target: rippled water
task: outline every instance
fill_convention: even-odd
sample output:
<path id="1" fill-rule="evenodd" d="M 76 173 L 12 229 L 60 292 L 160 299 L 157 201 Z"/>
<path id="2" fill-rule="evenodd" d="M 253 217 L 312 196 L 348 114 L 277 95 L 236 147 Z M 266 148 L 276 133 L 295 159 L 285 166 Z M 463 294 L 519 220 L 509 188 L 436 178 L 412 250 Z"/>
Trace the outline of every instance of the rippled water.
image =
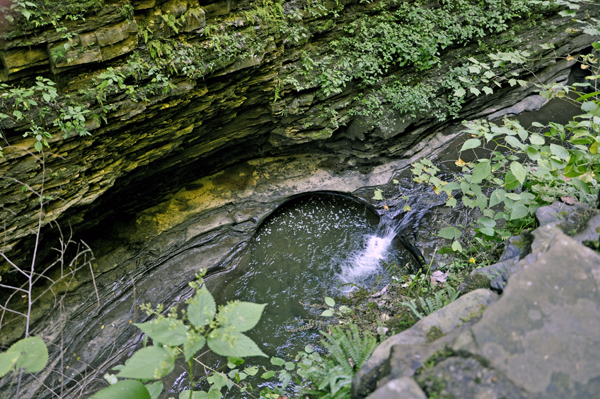
<path id="1" fill-rule="evenodd" d="M 385 284 L 387 276 L 380 260 L 403 262 L 412 261 L 408 252 L 393 240 L 393 233 L 379 227 L 379 217 L 361 204 L 346 197 L 334 195 L 310 195 L 288 202 L 267 219 L 250 243 L 246 258 L 234 271 L 229 273 L 215 286 L 209 286 L 209 290 L 214 293 L 218 305 L 234 299 L 267 304 L 261 322 L 248 334 L 267 355 L 290 359 L 308 343 L 317 344 L 320 337 L 316 329 L 297 330 L 308 324 L 307 320 L 318 319 L 322 310 L 310 305 L 322 305 L 326 296 L 342 295 L 358 285 L 371 287 L 381 275 L 380 284 Z M 257 358 L 248 358 L 246 364 L 269 366 L 268 360 Z M 205 360 L 217 367 L 226 363 L 217 357 Z M 245 397 L 234 389 L 226 397 Z M 256 377 L 251 383 L 255 387 L 265 383 Z M 183 387 L 187 384 L 182 374 L 180 381 Z"/>

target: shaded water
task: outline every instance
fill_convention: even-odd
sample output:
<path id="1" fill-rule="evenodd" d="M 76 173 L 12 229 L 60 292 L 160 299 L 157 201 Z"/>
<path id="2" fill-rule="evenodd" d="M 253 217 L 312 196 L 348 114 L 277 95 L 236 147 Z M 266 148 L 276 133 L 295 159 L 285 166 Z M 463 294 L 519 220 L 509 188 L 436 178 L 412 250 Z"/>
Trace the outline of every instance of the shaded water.
<path id="1" fill-rule="evenodd" d="M 308 320 L 326 319 L 318 315 L 324 310 L 314 306 L 323 304 L 325 296 L 341 296 L 357 285 L 368 287 L 385 284 L 387 276 L 381 261 L 395 261 L 400 264 L 413 261 L 410 254 L 394 239 L 394 230 L 379 225 L 379 217 L 362 204 L 344 196 L 319 194 L 300 197 L 285 204 L 265 221 L 249 245 L 247 255 L 233 272 L 229 272 L 215 285 L 209 284 L 209 290 L 214 293 L 217 304 L 223 304 L 232 299 L 267 304 L 260 322 L 255 328 L 247 333 L 268 356 L 276 356 L 291 360 L 296 353 L 308 344 L 317 344 L 320 338 L 317 329 L 301 329 L 309 325 Z M 270 369 L 274 368 L 266 359 L 248 358 L 245 365 L 263 365 Z M 216 357 L 211 358 L 202 358 L 216 367 L 222 366 L 227 362 Z M 185 374 L 181 374 L 172 392 L 187 385 Z M 258 378 L 259 374 L 251 382 L 254 387 L 268 385 Z M 245 397 L 234 388 L 226 397 Z"/>

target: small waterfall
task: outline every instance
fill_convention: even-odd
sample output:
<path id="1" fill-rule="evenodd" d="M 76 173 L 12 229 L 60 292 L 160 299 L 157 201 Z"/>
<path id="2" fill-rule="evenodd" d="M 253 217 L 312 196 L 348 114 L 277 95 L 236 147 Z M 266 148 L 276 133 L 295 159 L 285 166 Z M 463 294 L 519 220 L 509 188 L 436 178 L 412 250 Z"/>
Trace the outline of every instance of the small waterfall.
<path id="1" fill-rule="evenodd" d="M 384 272 L 381 261 L 389 258 L 392 242 L 396 235 L 401 224 L 388 215 L 384 215 L 381 219 L 378 227 L 374 234 L 366 235 L 364 239 L 363 247 L 350 255 L 342 265 L 342 269 L 338 276 L 339 280 L 343 284 L 342 291 L 347 292 L 351 291 L 353 288 L 352 284 L 361 285 L 368 282 Z"/>

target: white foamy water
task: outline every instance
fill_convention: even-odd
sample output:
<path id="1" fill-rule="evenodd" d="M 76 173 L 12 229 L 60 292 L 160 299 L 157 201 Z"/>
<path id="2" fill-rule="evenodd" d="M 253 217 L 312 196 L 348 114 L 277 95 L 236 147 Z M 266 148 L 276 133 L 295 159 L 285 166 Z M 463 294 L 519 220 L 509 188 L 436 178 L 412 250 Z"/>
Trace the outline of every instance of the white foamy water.
<path id="1" fill-rule="evenodd" d="M 393 228 L 380 228 L 376 234 L 364 236 L 365 241 L 363 247 L 350 255 L 341 267 L 341 271 L 337 278 L 344 284 L 349 284 L 342 288 L 342 291 L 349 292 L 354 288 L 352 284 L 361 285 L 380 274 L 384 273 L 384 269 L 381 261 L 388 259 L 392 242 L 396 234 Z"/>

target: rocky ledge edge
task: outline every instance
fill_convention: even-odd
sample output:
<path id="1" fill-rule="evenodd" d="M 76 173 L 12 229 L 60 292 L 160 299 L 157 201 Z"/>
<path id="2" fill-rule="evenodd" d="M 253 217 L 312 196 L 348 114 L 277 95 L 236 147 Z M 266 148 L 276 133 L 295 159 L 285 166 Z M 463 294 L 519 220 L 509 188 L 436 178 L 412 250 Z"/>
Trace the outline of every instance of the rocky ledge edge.
<path id="1" fill-rule="evenodd" d="M 384 341 L 356 374 L 352 386 L 352 398 L 382 399 L 387 398 L 419 399 L 429 397 L 452 398 L 572 398 L 595 397 L 600 391 L 600 341 L 596 338 L 600 327 L 600 255 L 589 247 L 598 248 L 600 237 L 600 211 L 578 202 L 572 205 L 557 202 L 537 210 L 536 216 L 539 226 L 532 234 L 532 245 L 516 247 L 516 243 L 525 241 L 516 237 L 510 240 L 501 262 L 475 272 L 493 276 L 491 289 L 480 289 L 467 293 L 454 302 L 423 319 L 407 330 Z"/>

